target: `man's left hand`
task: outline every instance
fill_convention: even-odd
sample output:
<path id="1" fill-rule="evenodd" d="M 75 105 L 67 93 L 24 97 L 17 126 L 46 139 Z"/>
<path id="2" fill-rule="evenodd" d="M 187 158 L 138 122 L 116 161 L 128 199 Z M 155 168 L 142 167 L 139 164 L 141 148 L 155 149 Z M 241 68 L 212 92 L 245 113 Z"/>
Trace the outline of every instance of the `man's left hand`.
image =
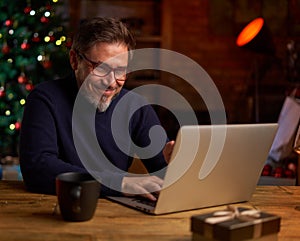
<path id="1" fill-rule="evenodd" d="M 168 164 L 170 162 L 171 154 L 172 154 L 175 143 L 175 141 L 173 140 L 168 142 L 167 142 L 164 148 L 163 153 L 165 159 Z"/>

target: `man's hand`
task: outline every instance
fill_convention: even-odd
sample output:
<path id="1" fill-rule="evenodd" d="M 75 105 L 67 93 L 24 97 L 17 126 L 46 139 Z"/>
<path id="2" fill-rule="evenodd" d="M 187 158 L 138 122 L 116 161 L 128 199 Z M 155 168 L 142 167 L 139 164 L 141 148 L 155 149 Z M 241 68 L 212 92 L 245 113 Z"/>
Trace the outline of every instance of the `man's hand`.
<path id="1" fill-rule="evenodd" d="M 151 193 L 159 193 L 161 189 L 163 184 L 163 180 L 160 178 L 156 176 L 149 176 L 137 177 L 127 176 L 129 177 L 124 177 L 122 183 L 122 193 L 127 196 L 139 195 L 154 201 L 156 201 L 156 197 Z M 163 153 L 163 154 L 166 161 L 168 163 L 170 162 L 170 158 L 174 147 L 175 141 L 171 141 L 167 143 L 166 144 L 164 148 Z"/>
<path id="2" fill-rule="evenodd" d="M 163 180 L 160 178 L 156 176 L 144 176 L 142 177 L 124 177 L 122 183 L 122 193 L 127 196 L 135 195 L 137 194 L 144 197 L 154 201 L 156 201 L 156 197 L 150 193 L 155 193 L 153 192 L 159 193 L 163 184 Z"/>
<path id="3" fill-rule="evenodd" d="M 168 164 L 170 161 L 171 155 L 173 151 L 175 143 L 175 141 L 171 141 L 167 142 L 164 148 L 163 153 L 165 159 Z"/>

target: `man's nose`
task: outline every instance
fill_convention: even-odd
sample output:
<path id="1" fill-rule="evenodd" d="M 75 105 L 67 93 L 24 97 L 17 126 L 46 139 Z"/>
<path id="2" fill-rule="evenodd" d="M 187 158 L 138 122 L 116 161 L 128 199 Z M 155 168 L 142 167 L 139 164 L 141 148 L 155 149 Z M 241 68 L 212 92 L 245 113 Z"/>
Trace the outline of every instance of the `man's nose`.
<path id="1" fill-rule="evenodd" d="M 114 83 L 116 80 L 114 74 L 114 73 L 115 72 L 111 71 L 105 76 L 103 84 L 104 83 L 107 87 Z"/>

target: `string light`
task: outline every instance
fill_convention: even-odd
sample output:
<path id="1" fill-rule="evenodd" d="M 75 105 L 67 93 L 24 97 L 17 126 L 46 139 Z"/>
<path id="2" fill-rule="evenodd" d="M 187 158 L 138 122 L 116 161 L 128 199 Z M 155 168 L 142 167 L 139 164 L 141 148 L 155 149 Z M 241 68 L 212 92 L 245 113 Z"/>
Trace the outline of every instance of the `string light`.
<path id="1" fill-rule="evenodd" d="M 10 124 L 9 127 L 10 130 L 15 130 L 16 127 L 15 124 Z"/>
<path id="2" fill-rule="evenodd" d="M 6 25 L 4 26 L 12 26 L 13 23 L 12 20 L 8 19 L 9 20 L 6 20 L 4 24 Z"/>
<path id="3" fill-rule="evenodd" d="M 45 36 L 44 39 L 45 42 L 49 42 L 50 41 L 50 37 L 49 36 Z"/>
<path id="4" fill-rule="evenodd" d="M 26 101 L 25 99 L 21 99 L 20 102 L 21 105 L 25 105 Z"/>
<path id="5" fill-rule="evenodd" d="M 7 95 L 7 96 L 9 100 L 12 100 L 14 98 L 14 94 L 10 93 Z"/>
<path id="6" fill-rule="evenodd" d="M 62 41 L 61 40 L 57 40 L 56 43 L 57 47 L 58 46 L 62 44 Z"/>
<path id="7" fill-rule="evenodd" d="M 15 124 L 16 131 L 17 130 L 19 130 L 21 126 L 20 120 L 19 122 L 18 120 Z"/>
<path id="8" fill-rule="evenodd" d="M 42 55 L 38 55 L 37 60 L 40 62 L 44 60 L 46 58 Z"/>
<path id="9" fill-rule="evenodd" d="M 44 80 L 44 78 L 39 78 L 36 82 L 34 74 L 32 75 L 33 79 L 29 78 L 34 70 L 36 64 L 40 65 L 45 69 L 51 68 L 52 62 L 51 55 L 60 49 L 54 45 L 62 45 L 66 38 L 63 34 L 65 28 L 53 20 L 58 16 L 54 11 L 53 5 L 60 0 L 51 0 L 46 3 L 42 3 L 38 6 L 31 6 L 32 0 L 26 0 L 23 9 L 16 8 L 16 14 L 13 12 L 10 17 L 4 16 L 2 24 L 6 31 L 0 31 L 0 41 L 2 44 L 0 50 L 2 63 L 4 67 L 4 72 L 8 72 L 10 79 L 4 78 L 4 82 L 0 81 L 0 100 L 2 109 L 3 123 L 0 129 L 8 135 L 13 137 L 0 143 L 0 150 L 2 150 L 3 145 L 14 146 L 16 138 L 13 136 L 21 129 L 21 123 L 20 114 L 22 114 L 24 107 L 27 104 L 25 96 L 35 87 L 33 83 Z M 19 73 L 26 70 L 26 77 Z M 6 101 L 10 102 L 11 106 L 6 106 Z M 28 26 L 28 21 L 32 23 Z M 12 85 L 9 84 L 12 80 Z"/>
<path id="10" fill-rule="evenodd" d="M 48 11 L 46 11 L 44 14 L 45 17 L 48 17 L 52 14 Z"/>
<path id="11" fill-rule="evenodd" d="M 56 45 L 58 46 L 62 44 L 62 42 L 66 41 L 66 36 L 61 36 L 59 40 L 56 41 Z"/>
<path id="12" fill-rule="evenodd" d="M 21 47 L 20 45 L 21 49 L 26 50 L 30 48 L 30 46 L 27 39 L 25 39 L 21 45 Z"/>

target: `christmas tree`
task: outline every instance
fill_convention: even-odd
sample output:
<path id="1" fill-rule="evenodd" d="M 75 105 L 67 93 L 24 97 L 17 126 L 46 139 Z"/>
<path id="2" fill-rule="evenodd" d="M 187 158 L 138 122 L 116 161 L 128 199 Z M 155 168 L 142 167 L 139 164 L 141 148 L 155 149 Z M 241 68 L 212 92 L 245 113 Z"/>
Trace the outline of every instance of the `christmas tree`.
<path id="1" fill-rule="evenodd" d="M 63 75 L 69 70 L 68 55 L 68 48 L 72 42 L 67 37 L 65 24 L 67 19 L 57 13 L 57 8 L 61 3 L 57 0 L 1 0 L 0 5 L 0 24 L 2 25 L 0 29 L 0 156 L 11 155 L 17 155 L 19 133 L 24 106 L 26 105 L 26 97 L 36 84 L 46 80 L 55 78 Z"/>

